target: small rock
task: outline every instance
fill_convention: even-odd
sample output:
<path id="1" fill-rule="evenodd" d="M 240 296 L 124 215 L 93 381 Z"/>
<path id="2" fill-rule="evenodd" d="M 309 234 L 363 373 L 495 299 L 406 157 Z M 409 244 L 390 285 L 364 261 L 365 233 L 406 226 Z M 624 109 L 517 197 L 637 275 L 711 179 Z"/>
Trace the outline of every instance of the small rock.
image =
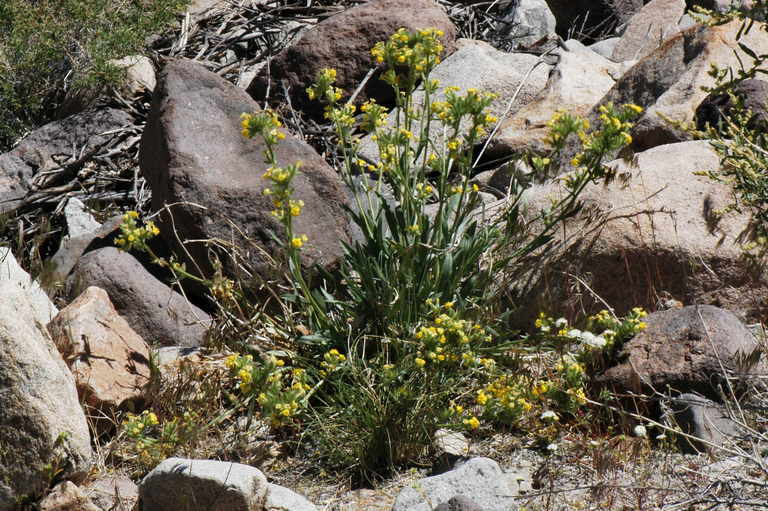
<path id="1" fill-rule="evenodd" d="M 106 476 L 98 479 L 84 486 L 83 490 L 97 507 L 104 511 L 125 511 L 132 510 L 138 499 L 138 486 L 129 478 L 125 476 Z"/>
<path id="2" fill-rule="evenodd" d="M 123 83 L 122 92 L 129 98 L 134 97 L 145 91 L 151 92 L 155 90 L 156 80 L 154 65 L 148 57 L 140 55 L 132 55 L 110 62 L 115 66 L 125 69 L 126 73 L 125 82 Z"/>
<path id="3" fill-rule="evenodd" d="M 433 440 L 433 447 L 435 451 L 436 458 L 433 464 L 432 474 L 440 474 L 452 469 L 457 461 L 467 457 L 469 450 L 469 443 L 465 436 L 461 433 L 445 429 L 440 429 L 435 432 Z"/>
<path id="4" fill-rule="evenodd" d="M 730 417 L 726 407 L 713 401 L 696 394 L 686 393 L 670 400 L 674 421 L 683 432 L 703 440 L 702 442 L 682 436 L 678 436 L 678 445 L 682 452 L 694 454 L 717 450 L 711 446 L 723 446 L 727 441 L 735 439 L 746 431 Z"/>
<path id="5" fill-rule="evenodd" d="M 514 506 L 514 498 L 518 493 L 509 486 L 502 470 L 496 462 L 487 458 L 473 458 L 454 470 L 435 476 L 422 479 L 401 490 L 391 511 L 430 511 L 435 507 L 448 501 L 455 496 L 464 496 L 472 500 L 485 511 L 507 511 Z"/>
<path id="6" fill-rule="evenodd" d="M 511 48 L 516 49 L 526 48 L 546 36 L 555 33 L 556 27 L 556 20 L 545 0 L 518 0 L 509 14 L 503 17 L 502 21 L 498 24 L 497 29 L 509 42 Z"/>
<path id="7" fill-rule="evenodd" d="M 270 483 L 268 485 L 266 501 L 264 507 L 264 511 L 317 511 L 317 507 L 304 497 L 287 488 Z"/>
<path id="8" fill-rule="evenodd" d="M 195 347 L 173 346 L 164 346 L 152 350 L 158 366 L 162 366 L 179 363 L 185 360 L 195 361 L 200 359 L 202 352 L 201 348 Z"/>
<path id="9" fill-rule="evenodd" d="M 610 38 L 607 38 L 592 44 L 587 47 L 595 52 L 604 57 L 612 60 L 612 55 L 614 50 L 620 39 L 619 37 L 614 37 Z"/>
<path id="10" fill-rule="evenodd" d="M 139 488 L 139 508 L 143 511 L 189 511 L 190 509 L 224 511 L 262 511 L 266 498 L 268 485 L 265 476 L 256 468 L 242 464 L 209 460 L 195 460 L 169 457 L 152 470 L 141 482 Z"/>
<path id="11" fill-rule="evenodd" d="M 101 511 L 83 492 L 78 486 L 68 480 L 56 486 L 40 503 L 39 506 L 39 511 Z"/>
<path id="12" fill-rule="evenodd" d="M 59 248 L 53 256 L 49 260 L 52 266 L 52 278 L 57 282 L 64 282 L 72 270 L 76 265 L 81 256 L 90 249 L 96 248 L 94 246 L 107 244 L 109 239 L 114 239 L 119 231 L 119 227 L 122 222 L 122 215 L 117 215 L 105 221 L 106 222 L 93 231 L 82 233 L 76 236 L 70 235 L 64 237 L 61 241 Z"/>
<path id="13" fill-rule="evenodd" d="M 433 511 L 482 511 L 484 510 L 468 497 L 462 495 L 458 495 L 453 497 L 448 501 L 437 506 Z"/>
<path id="14" fill-rule="evenodd" d="M 48 326 L 54 341 L 75 377 L 80 399 L 93 409 L 97 417 L 102 414 L 111 419 L 116 411 L 141 398 L 144 386 L 148 383 L 150 374 L 148 345 L 143 340 L 116 311 L 105 291 L 96 287 L 89 287 L 76 299 L 61 311 Z"/>
<path id="15" fill-rule="evenodd" d="M 68 236 L 72 237 L 76 237 L 94 232 L 101 226 L 90 213 L 88 209 L 83 202 L 73 197 L 68 199 L 64 210 L 67 226 Z"/>

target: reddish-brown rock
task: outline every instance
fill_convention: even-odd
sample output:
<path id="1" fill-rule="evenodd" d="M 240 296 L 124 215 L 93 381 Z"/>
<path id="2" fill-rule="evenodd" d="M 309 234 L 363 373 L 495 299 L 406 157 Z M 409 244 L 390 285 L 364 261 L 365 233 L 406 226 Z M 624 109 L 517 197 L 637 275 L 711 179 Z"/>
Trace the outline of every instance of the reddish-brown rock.
<path id="1" fill-rule="evenodd" d="M 48 327 L 54 342 L 74 375 L 80 399 L 93 409 L 109 416 L 124 405 L 141 397 L 143 388 L 148 381 L 150 373 L 148 345 L 116 311 L 105 291 L 96 287 L 90 287 L 74 301 L 59 312 Z"/>
<path id="2" fill-rule="evenodd" d="M 759 368 L 765 369 L 764 362 L 748 368 L 738 360 L 749 355 L 759 346 L 747 328 L 730 311 L 707 305 L 698 305 L 654 313 L 645 318 L 648 327 L 625 344 L 618 356 L 621 363 L 608 369 L 596 380 L 618 391 L 677 393 L 695 392 L 719 400 L 718 385 L 725 385 L 725 376 L 753 374 Z"/>
<path id="3" fill-rule="evenodd" d="M 170 206 L 159 218 L 160 233 L 179 257 L 189 254 L 188 265 L 190 271 L 200 268 L 204 274 L 211 274 L 210 253 L 211 245 L 204 240 L 215 240 L 220 244 L 232 244 L 238 249 L 242 258 L 239 263 L 258 273 L 273 275 L 274 269 L 272 258 L 278 255 L 278 245 L 272 236 L 283 236 L 283 227 L 273 214 L 272 200 L 261 192 L 272 184 L 263 175 L 265 170 L 263 141 L 258 137 L 247 139 L 241 135 L 240 120 L 241 113 L 259 111 L 257 103 L 242 90 L 192 61 L 179 60 L 168 62 L 160 74 L 152 107 L 140 147 L 140 169 L 151 184 L 153 209 L 157 211 Z M 343 254 L 342 242 L 347 240 L 348 221 L 343 206 L 348 201 L 342 181 L 335 171 L 303 140 L 288 134 L 275 148 L 278 165 L 285 166 L 299 161 L 303 164 L 292 182 L 293 198 L 305 202 L 303 213 L 293 220 L 294 233 L 308 235 L 309 241 L 302 251 L 303 263 L 333 266 Z M 225 250 L 217 251 L 228 274 L 242 275 Z"/>
<path id="4" fill-rule="evenodd" d="M 349 95 L 353 92 L 374 65 L 370 52 L 375 43 L 386 40 L 399 28 L 413 29 L 436 28 L 444 32 L 444 46 L 451 51 L 456 35 L 456 28 L 442 9 L 434 0 L 371 0 L 324 20 L 308 31 L 295 43 L 274 57 L 248 87 L 248 93 L 261 102 L 266 96 L 268 86 L 270 98 L 281 98 L 283 86 L 281 82 L 285 81 L 288 88 L 292 106 L 319 115 L 323 110 L 317 103 L 309 101 L 305 90 L 315 81 L 317 73 L 324 68 L 335 68 L 337 72 L 337 85 Z M 358 97 L 361 102 L 370 97 L 385 103 L 392 101 L 392 89 L 374 74 Z"/>

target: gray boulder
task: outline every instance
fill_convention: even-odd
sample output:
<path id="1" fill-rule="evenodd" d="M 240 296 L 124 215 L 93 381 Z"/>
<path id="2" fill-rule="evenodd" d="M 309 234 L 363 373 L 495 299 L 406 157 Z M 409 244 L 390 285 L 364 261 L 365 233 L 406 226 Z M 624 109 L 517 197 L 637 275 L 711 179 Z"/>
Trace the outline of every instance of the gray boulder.
<path id="1" fill-rule="evenodd" d="M 686 0 L 652 0 L 631 18 L 626 29 L 617 43 L 611 56 L 611 60 L 618 62 L 629 60 L 636 60 L 650 53 L 662 44 L 667 39 L 678 31 L 678 22 L 683 15 L 686 8 Z"/>
<path id="2" fill-rule="evenodd" d="M 556 20 L 545 0 L 518 0 L 510 11 L 497 26 L 497 30 L 508 40 L 510 47 L 515 49 L 526 48 L 548 35 L 556 33 Z"/>
<path id="3" fill-rule="evenodd" d="M 268 486 L 266 500 L 264 506 L 264 511 L 317 511 L 317 507 L 304 497 L 289 489 L 281 486 L 269 483 Z"/>
<path id="4" fill-rule="evenodd" d="M 463 496 L 469 499 L 486 511 L 506 511 L 513 507 L 517 493 L 509 483 L 502 470 L 496 462 L 487 458 L 473 458 L 457 468 L 443 474 L 422 479 L 402 490 L 397 497 L 391 511 L 429 511 L 457 496 Z"/>
<path id="5" fill-rule="evenodd" d="M 13 280 L 0 278 L 0 394 L 0 438 L 3 444 L 0 453 L 0 511 L 15 511 L 21 498 L 39 496 L 49 485 L 52 470 L 61 470 L 57 475 L 64 478 L 80 479 L 88 473 L 92 456 L 88 426 L 77 396 L 74 379 L 46 331 L 44 318 L 49 314 L 48 307 L 37 311 L 26 290 Z"/>
<path id="6" fill-rule="evenodd" d="M 78 262 L 67 282 L 70 298 L 74 299 L 90 286 L 95 286 L 105 290 L 117 311 L 128 323 L 132 329 L 151 345 L 179 346 L 192 347 L 201 345 L 212 320 L 208 314 L 191 303 L 183 296 L 170 288 L 150 274 L 132 255 L 113 247 L 105 247 L 85 254 Z"/>
<path id="7" fill-rule="evenodd" d="M 730 441 L 736 441 L 746 430 L 733 420 L 725 406 L 696 394 L 684 393 L 669 401 L 675 424 L 684 432 L 703 441 L 681 436 L 678 437 L 678 445 L 681 451 L 693 454 L 714 451 L 713 446 L 721 446 Z"/>
<path id="8" fill-rule="evenodd" d="M 273 258 L 279 249 L 272 235 L 284 236 L 282 225 L 272 214 L 274 208 L 271 199 L 261 192 L 272 185 L 264 176 L 264 143 L 258 136 L 250 141 L 241 135 L 240 114 L 258 111 L 260 107 L 244 91 L 192 61 L 176 60 L 167 63 L 160 74 L 151 112 L 141 141 L 140 154 L 141 170 L 151 184 L 153 210 L 162 212 L 158 219 L 161 235 L 178 256 L 188 255 L 188 269 L 211 277 L 213 270 L 210 260 L 211 240 L 216 240 L 217 246 L 233 244 L 232 249 L 216 251 L 229 275 L 244 276 L 241 264 L 262 275 L 273 276 L 275 271 Z M 347 220 L 343 207 L 347 199 L 340 178 L 308 144 L 289 134 L 275 148 L 278 164 L 284 166 L 302 161 L 301 169 L 292 182 L 294 199 L 304 201 L 304 211 L 293 222 L 294 232 L 308 235 L 309 240 L 302 252 L 303 263 L 310 266 L 316 263 L 328 267 L 337 263 L 343 252 L 342 242 L 347 240 Z M 243 259 L 230 257 L 235 250 Z"/>
<path id="9" fill-rule="evenodd" d="M 256 468 L 242 464 L 209 460 L 196 460 L 177 458 L 169 458 L 162 462 L 143 478 L 139 486 L 139 508 L 143 511 L 189 511 L 189 509 L 215 511 L 263 511 L 268 487 L 265 476 Z"/>

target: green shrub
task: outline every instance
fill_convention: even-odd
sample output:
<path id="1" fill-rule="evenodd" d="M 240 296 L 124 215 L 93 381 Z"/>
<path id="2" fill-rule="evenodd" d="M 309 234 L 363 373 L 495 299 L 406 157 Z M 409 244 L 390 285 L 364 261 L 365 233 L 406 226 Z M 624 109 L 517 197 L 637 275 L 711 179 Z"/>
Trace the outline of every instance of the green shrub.
<path id="1" fill-rule="evenodd" d="M 603 107 L 598 127 L 563 112 L 551 121 L 551 154 L 531 158 L 538 171 L 552 176 L 567 140 L 575 138 L 582 147 L 571 163 L 576 169 L 562 177 L 567 192 L 531 223 L 524 218 L 520 201 L 523 185 L 516 186 L 506 208 L 491 218 L 482 218 L 477 187 L 471 185 L 474 147 L 496 120 L 486 111 L 492 97 L 476 90 L 445 89 L 442 99 L 437 97 L 439 84 L 429 77 L 442 51 L 437 30 L 410 33 L 401 30 L 372 50 L 374 59 L 388 68 L 381 77 L 394 88 L 398 106 L 388 122 L 385 109 L 371 100 L 360 108 L 341 102 L 342 92 L 334 86 L 335 71 L 324 69 L 307 93 L 326 103 L 326 117 L 332 122 L 344 162 L 340 174 L 354 194 L 350 217 L 362 233 L 362 240 L 347 244 L 339 275 L 326 274 L 321 287 L 310 287 L 300 262 L 301 250 L 313 240 L 294 229 L 293 218 L 302 214 L 304 203 L 293 197 L 292 178 L 301 171 L 299 162 L 279 168 L 273 150 L 284 136 L 277 114 L 269 110 L 241 116 L 242 132 L 245 137 L 261 136 L 265 141 L 266 189 L 284 229 L 282 241 L 291 292 L 283 293 L 287 317 L 270 320 L 262 315 L 264 336 L 291 329 L 285 323 L 307 325 L 310 333 L 292 334 L 298 342 L 286 349 L 264 353 L 259 357 L 234 355 L 227 360 L 236 409 L 259 415 L 285 432 L 303 429 L 305 444 L 326 464 L 351 471 L 358 482 L 374 479 L 395 465 L 417 460 L 439 426 L 474 432 L 500 426 L 531 432 L 546 446 L 558 436 L 561 420 L 573 418 L 586 403 L 586 365 L 596 358 L 594 351 L 581 349 L 583 333 L 540 332 L 527 338 L 499 332 L 495 277 L 546 245 L 554 228 L 581 208 L 578 198 L 586 185 L 613 177 L 601 161 L 631 141 L 628 130 L 641 109 L 632 105 Z M 145 239 L 157 233 L 152 223 L 140 228 L 134 214 L 127 214 L 118 243 L 124 248 L 147 249 Z M 237 285 L 220 276 L 208 282 L 214 296 L 236 308 L 244 299 Z M 614 327 L 616 343 L 629 336 L 628 321 L 600 316 L 586 326 L 599 336 Z M 380 160 L 368 163 L 359 156 L 359 128 L 374 133 Z M 552 367 L 535 367 L 525 355 L 545 351 Z M 180 276 L 189 276 L 177 260 L 154 259 Z M 418 103 L 412 99 L 419 83 L 423 86 L 424 100 Z"/>
<path id="2" fill-rule="evenodd" d="M 108 61 L 143 51 L 147 37 L 163 29 L 189 0 L 3 0 L 0 4 L 0 150 L 6 150 L 19 134 L 50 120 L 66 95 L 98 90 L 117 83 L 121 76 L 121 71 Z"/>

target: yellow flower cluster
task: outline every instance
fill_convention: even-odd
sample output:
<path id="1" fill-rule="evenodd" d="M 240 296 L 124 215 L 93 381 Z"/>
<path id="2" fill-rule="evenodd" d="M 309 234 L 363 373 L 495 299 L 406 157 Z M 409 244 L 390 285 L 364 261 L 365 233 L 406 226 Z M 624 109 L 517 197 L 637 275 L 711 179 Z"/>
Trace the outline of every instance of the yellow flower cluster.
<path id="1" fill-rule="evenodd" d="M 441 304 L 438 300 L 430 300 L 426 301 L 431 310 L 432 320 L 429 324 L 420 326 L 415 332 L 414 337 L 418 347 L 415 363 L 419 368 L 425 368 L 429 365 L 444 366 L 458 365 L 464 367 L 483 367 L 490 370 L 496 363 L 491 359 L 477 356 L 476 349 L 490 342 L 491 338 L 480 325 L 458 317 L 458 313 L 454 309 L 454 302 L 445 302 Z"/>
<path id="2" fill-rule="evenodd" d="M 378 42 L 370 52 L 377 64 L 385 64 L 389 67 L 389 71 L 383 75 L 382 79 L 393 85 L 402 84 L 404 76 L 398 76 L 394 69 L 401 68 L 406 68 L 413 71 L 417 77 L 428 75 L 431 71 L 440 61 L 440 54 L 445 50 L 439 39 L 445 35 L 441 30 L 433 29 L 426 29 L 410 34 L 405 28 L 401 28 L 391 36 L 387 42 Z"/>
<path id="3" fill-rule="evenodd" d="M 241 114 L 241 134 L 247 138 L 251 138 L 257 135 L 261 135 L 268 146 L 274 146 L 279 141 L 285 139 L 285 135 L 280 129 L 282 125 L 276 112 L 268 109 L 263 111 L 252 114 L 248 113 Z"/>
<path id="4" fill-rule="evenodd" d="M 257 364 L 251 355 L 242 356 L 235 354 L 226 359 L 225 364 L 237 384 L 238 390 L 246 396 L 254 396 L 261 407 L 263 415 L 270 417 L 271 424 L 276 427 L 292 423 L 295 416 L 303 405 L 306 396 L 312 387 L 308 384 L 306 371 L 300 368 L 294 368 L 286 367 L 285 361 L 272 355 L 267 356 Z"/>
<path id="5" fill-rule="evenodd" d="M 374 131 L 383 127 L 386 123 L 386 118 L 387 112 L 386 108 L 376 103 L 375 100 L 369 100 L 361 106 L 360 110 L 363 114 L 363 120 L 361 124 L 361 129 L 368 131 Z"/>
<path id="6" fill-rule="evenodd" d="M 337 71 L 332 68 L 324 68 L 319 72 L 313 85 L 306 89 L 308 97 L 312 101 L 317 100 L 332 106 L 342 98 L 343 91 L 333 85 L 337 78 Z"/>
<path id="7" fill-rule="evenodd" d="M 120 249 L 129 251 L 135 248 L 141 250 L 148 250 L 147 241 L 160 233 L 153 221 L 147 221 L 144 225 L 140 227 L 137 222 L 139 215 L 137 211 L 129 211 L 124 214 L 120 228 L 121 234 L 115 239 L 115 243 Z"/>
<path id="8" fill-rule="evenodd" d="M 151 427 L 159 424 L 159 421 L 155 413 L 146 410 L 138 415 L 128 413 L 125 420 L 123 422 L 123 429 L 129 436 L 135 439 L 141 436 L 146 435 Z"/>
<path id="9" fill-rule="evenodd" d="M 530 411 L 533 407 L 530 401 L 526 383 L 523 379 L 512 375 L 505 374 L 498 377 L 476 393 L 475 403 L 484 409 L 484 414 L 495 419 L 511 424 L 524 414 Z"/>
<path id="10" fill-rule="evenodd" d="M 294 191 L 291 184 L 301 165 L 301 160 L 285 167 L 269 167 L 262 176 L 272 183 L 272 187 L 267 187 L 262 191 L 263 195 L 271 197 L 274 208 L 272 214 L 278 218 L 284 221 L 290 217 L 296 217 L 300 215 L 304 204 L 303 200 L 295 200 L 291 198 Z"/>
<path id="11" fill-rule="evenodd" d="M 346 356 L 338 351 L 338 349 L 333 348 L 324 354 L 323 358 L 323 362 L 321 362 L 321 367 L 323 368 L 320 372 L 321 376 L 325 376 L 331 372 L 337 370 L 346 360 Z"/>

